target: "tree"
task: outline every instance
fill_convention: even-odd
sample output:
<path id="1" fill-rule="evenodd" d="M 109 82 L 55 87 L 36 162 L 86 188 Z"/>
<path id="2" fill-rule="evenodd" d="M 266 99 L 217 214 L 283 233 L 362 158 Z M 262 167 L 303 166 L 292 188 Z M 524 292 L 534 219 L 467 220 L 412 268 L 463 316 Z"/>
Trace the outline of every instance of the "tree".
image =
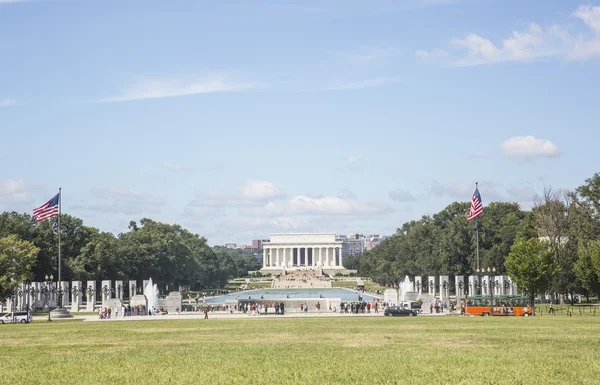
<path id="1" fill-rule="evenodd" d="M 588 301 L 590 293 L 600 293 L 600 241 L 594 241 L 586 244 L 580 243 L 578 251 L 578 258 L 575 263 L 574 270 L 577 277 L 586 293 Z"/>
<path id="2" fill-rule="evenodd" d="M 516 283 L 519 290 L 528 296 L 532 307 L 535 306 L 535 296 L 544 292 L 549 287 L 554 271 L 554 252 L 550 246 L 549 242 L 542 241 L 537 238 L 532 238 L 528 239 L 522 238 L 515 242 L 505 262 L 505 267 L 507 272 Z"/>
<path id="3" fill-rule="evenodd" d="M 17 235 L 12 234 L 0 239 L 0 300 L 4 300 L 8 296 L 24 281 L 32 278 L 32 268 L 35 263 L 39 249 L 32 242 L 20 239 Z"/>

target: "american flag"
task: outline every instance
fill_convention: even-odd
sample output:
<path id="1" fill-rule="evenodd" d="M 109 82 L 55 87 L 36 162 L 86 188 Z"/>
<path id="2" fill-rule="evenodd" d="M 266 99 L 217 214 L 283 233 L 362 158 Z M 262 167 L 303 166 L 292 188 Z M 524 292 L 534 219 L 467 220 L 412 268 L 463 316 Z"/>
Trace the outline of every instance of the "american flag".
<path id="1" fill-rule="evenodd" d="M 471 208 L 467 218 L 468 222 L 476 218 L 482 214 L 483 209 L 481 197 L 477 187 L 475 191 L 473 194 L 471 201 Z"/>
<path id="2" fill-rule="evenodd" d="M 60 193 L 38 208 L 33 210 L 33 215 L 36 222 L 40 222 L 45 220 L 49 218 L 55 217 L 59 215 L 59 199 Z"/>

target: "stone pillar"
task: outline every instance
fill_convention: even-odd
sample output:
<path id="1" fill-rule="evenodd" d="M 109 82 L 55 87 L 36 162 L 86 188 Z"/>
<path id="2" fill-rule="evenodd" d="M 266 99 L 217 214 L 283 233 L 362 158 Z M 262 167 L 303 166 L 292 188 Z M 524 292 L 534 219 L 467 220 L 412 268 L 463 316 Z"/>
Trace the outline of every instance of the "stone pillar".
<path id="1" fill-rule="evenodd" d="M 73 281 L 72 283 L 71 294 L 71 312 L 79 312 L 79 308 L 81 304 L 82 300 L 82 282 L 80 281 Z"/>
<path id="2" fill-rule="evenodd" d="M 35 293 L 33 297 L 32 307 L 35 309 L 41 308 L 43 306 L 41 289 L 42 289 L 42 287 L 41 282 L 34 282 L 33 281 L 32 286 L 34 289 Z"/>
<path id="3" fill-rule="evenodd" d="M 464 280 L 464 276 L 460 275 L 462 276 L 455 276 L 455 286 L 456 300 L 457 304 L 460 304 L 460 300 L 464 298 L 465 290 L 464 291 L 465 285 Z M 460 284 L 462 281 L 462 289 Z"/>
<path id="4" fill-rule="evenodd" d="M 267 250 L 263 245 L 263 268 L 265 268 L 267 266 L 266 263 L 267 258 L 266 253 L 267 255 Z"/>
<path id="5" fill-rule="evenodd" d="M 104 302 L 112 298 L 111 292 L 112 286 L 112 282 L 109 280 L 103 280 L 101 283 L 101 289 L 100 287 L 102 301 L 104 307 Z"/>
<path id="6" fill-rule="evenodd" d="M 435 276 L 429 276 L 428 279 L 428 294 L 430 295 L 434 295 L 435 297 L 436 291 L 436 287 L 435 286 L 436 280 Z"/>
<path id="7" fill-rule="evenodd" d="M 325 264 L 328 268 L 330 265 L 331 255 L 330 250 L 333 249 L 328 247 L 327 249 L 327 253 L 326 262 Z"/>
<path id="8" fill-rule="evenodd" d="M 122 279 L 117 281 L 115 281 L 115 298 L 120 299 L 122 302 L 124 298 L 124 288 Z"/>
<path id="9" fill-rule="evenodd" d="M 277 248 L 276 251 L 276 265 L 279 267 L 281 267 L 280 256 L 280 248 Z"/>
<path id="10" fill-rule="evenodd" d="M 487 276 L 483 276 L 483 279 L 481 283 L 482 290 L 481 293 L 483 295 L 491 295 L 490 288 L 490 277 L 486 275 Z"/>
<path id="11" fill-rule="evenodd" d="M 415 290 L 418 294 L 419 297 L 422 293 L 422 283 L 423 285 L 422 277 L 420 276 L 415 276 Z"/>
<path id="12" fill-rule="evenodd" d="M 127 299 L 131 300 L 131 298 L 137 294 L 137 282 L 134 280 L 129 280 L 129 284 L 128 282 L 129 288 L 129 298 Z"/>
<path id="13" fill-rule="evenodd" d="M 449 286 L 450 288 L 449 276 L 440 276 L 439 278 L 440 290 L 440 301 L 448 303 L 449 301 Z"/>
<path id="14" fill-rule="evenodd" d="M 88 312 L 92 312 L 95 310 L 95 306 L 96 300 L 98 293 L 96 293 L 97 288 L 96 285 L 96 281 L 87 281 L 86 290 L 86 311 Z"/>
<path id="15" fill-rule="evenodd" d="M 69 297 L 70 299 L 69 290 L 69 283 L 66 281 L 62 281 L 59 283 L 59 287 L 62 291 L 62 295 L 60 299 L 60 304 L 61 304 L 63 308 L 69 305 Z"/>
<path id="16" fill-rule="evenodd" d="M 339 266 L 342 267 L 343 267 L 343 249 L 340 245 L 340 247 L 338 247 L 339 255 Z"/>
<path id="17" fill-rule="evenodd" d="M 469 296 L 477 295 L 480 293 L 480 289 L 478 289 L 479 281 L 479 277 L 474 275 L 470 275 L 468 280 L 468 284 Z"/>

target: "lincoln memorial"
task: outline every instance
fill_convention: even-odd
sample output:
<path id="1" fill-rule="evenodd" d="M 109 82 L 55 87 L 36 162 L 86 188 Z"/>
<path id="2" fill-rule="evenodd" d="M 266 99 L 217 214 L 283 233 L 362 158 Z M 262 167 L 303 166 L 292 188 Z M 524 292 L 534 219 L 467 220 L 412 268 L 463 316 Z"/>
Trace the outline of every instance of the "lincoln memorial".
<path id="1" fill-rule="evenodd" d="M 263 266 L 262 271 L 272 271 L 291 270 L 299 268 L 317 267 L 329 270 L 343 270 L 342 261 L 342 241 L 336 241 L 336 235 L 333 233 L 280 233 L 278 234 L 271 234 L 269 242 L 263 242 Z"/>

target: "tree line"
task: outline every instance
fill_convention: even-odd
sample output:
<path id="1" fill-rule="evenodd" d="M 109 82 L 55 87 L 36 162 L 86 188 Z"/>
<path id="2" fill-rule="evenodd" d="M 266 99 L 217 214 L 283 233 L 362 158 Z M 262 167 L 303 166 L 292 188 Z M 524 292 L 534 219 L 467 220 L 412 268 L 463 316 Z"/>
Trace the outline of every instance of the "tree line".
<path id="1" fill-rule="evenodd" d="M 255 270 L 261 267 L 253 254 L 221 247 L 210 248 L 206 239 L 175 224 L 171 225 L 144 218 L 138 223 L 131 220 L 128 231 L 117 235 L 84 225 L 82 220 L 66 214 L 61 214 L 62 263 L 62 281 L 79 280 L 141 280 L 151 278 L 162 288 L 186 286 L 193 289 L 222 288 L 230 278 L 246 275 L 249 270 Z M 13 212 L 5 212 L 0 215 L 0 298 L 6 297 L 23 280 L 41 281 L 52 274 L 57 280 L 58 231 L 53 218 L 37 224 L 30 215 Z"/>
<path id="2" fill-rule="evenodd" d="M 600 294 L 600 174 L 596 173 L 573 191 L 557 191 L 547 187 L 537 196 L 532 211 L 522 210 L 517 203 L 493 202 L 484 208 L 484 212 L 478 219 L 479 234 L 480 264 L 482 268 L 495 267 L 498 275 L 507 274 L 512 277 L 524 293 L 532 297 L 545 291 L 566 295 L 583 294 L 588 296 Z M 359 269 L 359 274 L 367 276 L 384 285 L 397 285 L 405 275 L 465 275 L 476 274 L 476 233 L 474 223 L 465 220 L 471 203 L 454 202 L 436 214 L 406 223 L 390 238 L 360 256 L 345 259 L 345 267 Z"/>

